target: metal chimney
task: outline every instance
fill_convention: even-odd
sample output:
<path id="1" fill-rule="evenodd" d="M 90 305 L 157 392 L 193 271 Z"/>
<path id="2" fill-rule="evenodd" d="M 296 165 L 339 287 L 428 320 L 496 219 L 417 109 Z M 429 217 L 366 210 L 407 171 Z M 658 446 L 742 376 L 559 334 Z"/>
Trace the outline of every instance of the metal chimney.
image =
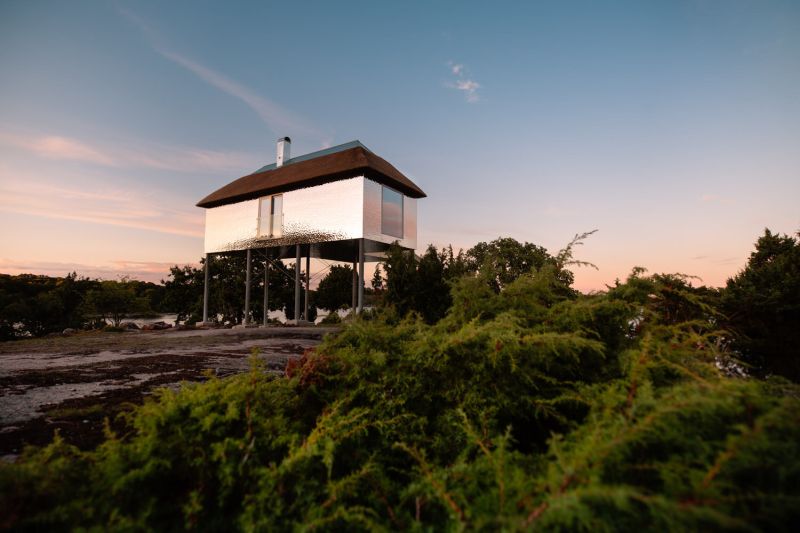
<path id="1" fill-rule="evenodd" d="M 281 167 L 284 163 L 290 159 L 291 138 L 287 137 L 283 137 L 277 140 L 277 148 L 276 167 Z"/>

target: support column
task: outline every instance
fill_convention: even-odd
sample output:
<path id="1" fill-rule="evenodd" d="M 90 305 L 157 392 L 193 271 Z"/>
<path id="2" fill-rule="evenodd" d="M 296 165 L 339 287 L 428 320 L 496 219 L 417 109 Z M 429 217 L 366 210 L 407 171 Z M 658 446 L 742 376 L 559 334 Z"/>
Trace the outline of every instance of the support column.
<path id="1" fill-rule="evenodd" d="M 305 290 L 304 313 L 303 317 L 305 321 L 309 321 L 309 306 L 310 284 L 310 257 L 311 249 L 310 244 L 306 258 L 306 275 Z"/>
<path id="2" fill-rule="evenodd" d="M 357 311 L 359 314 L 363 311 L 364 295 L 364 283 L 365 285 L 364 274 L 365 274 L 364 269 L 365 258 L 364 251 L 364 240 L 362 237 L 359 241 L 359 266 L 358 289 L 358 304 Z"/>
<path id="3" fill-rule="evenodd" d="M 301 260 L 301 248 L 299 244 L 296 245 L 295 278 L 295 295 L 294 320 L 298 323 L 300 319 L 301 292 L 301 270 L 300 266 Z"/>
<path id="4" fill-rule="evenodd" d="M 265 248 L 264 253 L 267 259 L 264 262 L 264 324 L 265 326 L 269 325 L 269 251 Z"/>
<path id="5" fill-rule="evenodd" d="M 357 268 L 357 262 L 352 262 L 352 299 L 351 310 L 355 311 L 357 304 L 357 293 L 358 295 L 357 286 L 358 281 Z"/>
<path id="6" fill-rule="evenodd" d="M 246 252 L 246 270 L 245 293 L 245 302 L 244 317 L 242 325 L 246 326 L 249 325 L 250 307 L 251 273 L 252 272 L 251 249 L 248 248 Z"/>
<path id="7" fill-rule="evenodd" d="M 205 266 L 204 279 L 203 308 L 203 323 L 206 324 L 208 323 L 208 311 L 209 289 L 209 277 L 211 254 L 206 254 L 204 268 Z"/>

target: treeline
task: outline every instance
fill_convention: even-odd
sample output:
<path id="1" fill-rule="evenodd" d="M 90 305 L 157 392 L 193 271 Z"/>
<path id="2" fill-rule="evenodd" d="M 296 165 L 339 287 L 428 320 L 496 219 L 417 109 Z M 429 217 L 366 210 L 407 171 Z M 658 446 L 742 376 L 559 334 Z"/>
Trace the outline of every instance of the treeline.
<path id="1" fill-rule="evenodd" d="M 0 340 L 18 339 L 60 332 L 67 328 L 78 329 L 104 327 L 107 321 L 117 326 L 127 317 L 145 316 L 157 313 L 175 313 L 177 323 L 194 324 L 202 320 L 205 259 L 201 259 L 199 267 L 174 265 L 167 278 L 158 284 L 133 280 L 107 281 L 78 277 L 73 273 L 64 278 L 29 275 L 0 275 Z M 365 288 L 365 302 L 372 308 L 388 303 L 404 314 L 413 311 L 418 312 L 431 324 L 442 317 L 450 306 L 450 283 L 462 276 L 475 274 L 488 260 L 499 270 L 494 285 L 496 291 L 520 274 L 531 272 L 556 261 L 543 247 L 503 237 L 490 243 L 481 242 L 468 250 L 455 253 L 451 246 L 440 250 L 430 245 L 421 257 L 396 245 L 391 247 L 383 264 L 378 266 Z M 210 264 L 209 281 L 209 317 L 224 327 L 242 323 L 245 312 L 246 260 L 244 254 L 215 255 Z M 328 322 L 339 321 L 335 311 L 352 306 L 353 271 L 349 265 L 332 265 L 315 290 L 310 291 L 308 321 L 315 321 L 317 308 L 328 311 Z M 286 317 L 294 317 L 294 264 L 273 260 L 270 264 L 269 291 L 269 311 L 282 311 Z M 263 322 L 264 261 L 257 258 L 251 262 L 251 300 L 249 321 L 257 323 Z M 572 272 L 561 269 L 559 274 L 567 286 L 572 283 Z"/>
<path id="2" fill-rule="evenodd" d="M 420 258 L 393 251 L 386 263 L 385 305 L 355 320 L 288 367 L 283 377 L 265 372 L 255 357 L 251 373 L 160 392 L 127 418 L 131 426 L 123 435 L 111 432 L 95 451 L 81 451 L 58 439 L 44 449 L 28 449 L 17 464 L 0 466 L 0 506 L 5 512 L 4 527 L 17 530 L 201 530 L 448 531 L 478 530 L 611 531 L 793 531 L 800 517 L 800 386 L 774 374 L 790 375 L 798 356 L 798 283 L 800 244 L 796 238 L 764 233 L 745 267 L 722 291 L 694 286 L 692 278 L 679 274 L 648 274 L 640 268 L 602 293 L 583 295 L 572 289 L 569 268 L 575 264 L 570 247 L 553 256 L 527 245 L 501 240 L 462 254 L 430 250 Z M 442 315 L 424 314 L 446 291 L 448 300 Z M 532 253 L 524 262 L 505 254 L 522 249 Z M 400 300 L 390 306 L 390 292 Z"/>
<path id="3" fill-rule="evenodd" d="M 671 283 L 681 282 L 671 290 L 680 291 L 706 306 L 717 327 L 728 333 L 719 339 L 736 354 L 739 361 L 747 366 L 747 373 L 759 375 L 777 374 L 800 382 L 800 237 L 775 234 L 766 228 L 764 235 L 758 239 L 744 269 L 728 280 L 723 288 L 695 287 L 696 280 L 690 276 L 674 275 Z M 552 256 L 543 248 L 504 237 L 488 243 L 480 243 L 465 252 L 454 253 L 451 246 L 440 251 L 431 245 L 420 258 L 397 247 L 390 249 L 385 266 L 387 276 L 383 301 L 403 316 L 413 312 L 430 324 L 436 323 L 450 312 L 455 294 L 452 285 L 464 277 L 485 279 L 486 295 L 498 294 L 521 276 L 533 274 L 545 268 L 551 268 L 559 282 L 555 288 L 563 298 L 576 299 L 580 294 L 572 288 L 573 275 L 569 268 L 575 266 L 575 261 L 571 259 L 572 247 L 590 234 L 580 236 L 560 254 Z M 682 310 L 677 304 L 673 310 L 666 298 L 663 311 L 671 319 Z M 618 281 L 609 290 L 619 288 L 622 284 Z M 645 269 L 635 269 L 635 273 L 642 274 Z"/>
<path id="4" fill-rule="evenodd" d="M 163 285 L 128 279 L 102 281 L 78 276 L 74 272 L 62 278 L 28 274 L 14 275 L 0 274 L 0 340 L 6 340 L 45 335 L 68 329 L 83 329 L 89 327 L 104 327 L 109 321 L 117 326 L 127 316 L 151 316 L 170 311 L 165 300 L 166 289 Z"/>
<path id="5" fill-rule="evenodd" d="M 78 277 L 73 273 L 64 278 L 28 275 L 0 275 L 0 339 L 4 340 L 103 325 L 108 321 L 118 325 L 125 317 L 161 313 L 177 313 L 177 322 L 195 323 L 202 319 L 204 264 L 199 267 L 173 265 L 167 280 L 157 284 L 133 280 L 101 281 Z M 776 373 L 800 381 L 800 239 L 767 231 L 758 240 L 746 266 L 722 288 L 694 287 L 687 277 L 685 287 L 718 311 L 717 325 L 730 333 L 725 339 L 749 366 L 750 373 Z M 427 324 L 435 324 L 450 312 L 453 302 L 453 284 L 462 278 L 483 276 L 488 290 L 498 294 L 520 277 L 551 268 L 558 281 L 559 296 L 575 299 L 579 295 L 572 287 L 572 247 L 590 234 L 584 234 L 562 252 L 553 256 L 541 246 L 508 238 L 479 243 L 465 251 L 429 246 L 421 256 L 393 245 L 366 288 L 367 302 L 376 308 L 389 306 L 401 316 L 416 312 Z M 233 254 L 212 259 L 210 273 L 209 316 L 228 326 L 243 322 L 245 307 L 245 255 Z M 308 321 L 316 319 L 316 307 L 329 311 L 335 321 L 334 311 L 351 306 L 353 273 L 349 265 L 333 265 L 311 294 Z M 269 283 L 269 310 L 283 311 L 288 318 L 294 316 L 294 264 L 271 261 Z M 250 321 L 263 321 L 264 262 L 255 259 L 252 263 Z"/>

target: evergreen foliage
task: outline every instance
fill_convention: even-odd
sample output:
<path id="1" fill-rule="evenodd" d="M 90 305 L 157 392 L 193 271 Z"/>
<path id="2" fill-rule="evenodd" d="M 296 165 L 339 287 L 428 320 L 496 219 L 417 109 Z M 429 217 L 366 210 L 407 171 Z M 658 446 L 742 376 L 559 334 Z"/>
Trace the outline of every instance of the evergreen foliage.
<path id="1" fill-rule="evenodd" d="M 130 415 L 131 433 L 109 437 L 96 451 L 81 452 L 58 439 L 44 449 L 28 449 L 20 462 L 0 467 L 0 506 L 5 512 L 3 526 L 20 530 L 58 529 L 425 530 L 791 530 L 800 517 L 800 388 L 786 380 L 742 378 L 725 370 L 734 365 L 712 296 L 681 275 L 647 275 L 640 269 L 602 295 L 577 296 L 566 283 L 562 268 L 570 261 L 569 252 L 499 282 L 497 266 L 486 260 L 475 274 L 452 281 L 452 305 L 436 324 L 391 308 L 352 322 L 287 368 L 285 377 L 269 376 L 254 358 L 250 374 L 184 386 L 179 392 L 164 390 Z M 399 276 L 416 258 L 386 264 Z"/>
<path id="2" fill-rule="evenodd" d="M 339 309 L 352 306 L 353 269 L 348 265 L 332 265 L 328 273 L 320 282 L 316 291 L 316 301 L 319 308 L 333 312 Z"/>
<path id="3" fill-rule="evenodd" d="M 800 234 L 796 237 L 774 234 L 766 228 L 764 235 L 759 238 L 745 268 L 729 281 L 722 293 L 722 309 L 728 319 L 728 326 L 738 334 L 734 340 L 734 347 L 741 352 L 742 357 L 758 371 L 782 375 L 796 382 L 800 382 Z"/>

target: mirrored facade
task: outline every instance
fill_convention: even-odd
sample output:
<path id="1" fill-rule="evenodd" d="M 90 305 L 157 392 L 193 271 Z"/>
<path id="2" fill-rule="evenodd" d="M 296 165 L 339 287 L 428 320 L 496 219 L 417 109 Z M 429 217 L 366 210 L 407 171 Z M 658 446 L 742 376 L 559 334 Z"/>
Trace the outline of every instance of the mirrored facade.
<path id="1" fill-rule="evenodd" d="M 215 253 L 263 247 L 272 247 L 351 240 L 363 238 L 385 246 L 397 240 L 403 248 L 416 248 L 416 200 L 362 176 L 221 206 L 206 209 L 205 253 Z"/>

